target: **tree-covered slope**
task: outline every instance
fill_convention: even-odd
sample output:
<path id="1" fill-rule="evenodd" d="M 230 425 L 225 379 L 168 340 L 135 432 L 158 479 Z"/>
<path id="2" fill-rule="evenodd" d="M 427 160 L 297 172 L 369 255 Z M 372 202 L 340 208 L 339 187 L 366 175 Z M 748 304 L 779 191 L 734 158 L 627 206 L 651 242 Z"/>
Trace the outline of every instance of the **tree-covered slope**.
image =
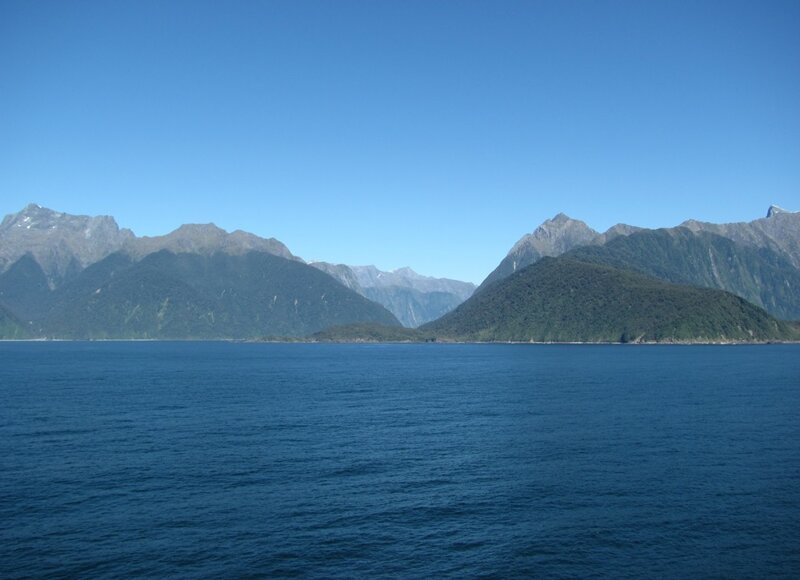
<path id="1" fill-rule="evenodd" d="M 453 312 L 420 328 L 425 333 L 454 340 L 591 342 L 598 341 L 691 341 L 779 340 L 796 338 L 796 333 L 789 325 L 772 317 L 763 310 L 734 295 L 723 291 L 671 284 L 638 273 L 563 257 L 543 259 L 476 294 Z"/>
<path id="2" fill-rule="evenodd" d="M 29 334 L 21 321 L 14 316 L 8 309 L 1 305 L 0 306 L 0 339 L 6 340 L 11 339 L 17 339 L 28 338 Z"/>
<path id="3" fill-rule="evenodd" d="M 716 234 L 680 228 L 646 230 L 613 239 L 602 246 L 585 246 L 573 250 L 566 255 L 580 260 L 606 264 L 618 268 L 634 270 L 669 282 L 701 286 L 729 291 L 763 308 L 780 319 L 800 319 L 800 272 L 782 255 L 768 247 L 759 247 L 740 244 Z"/>
<path id="4" fill-rule="evenodd" d="M 326 342 L 422 342 L 432 339 L 417 329 L 387 325 L 369 324 L 355 324 L 331 327 L 313 334 L 308 338 L 313 341 Z"/>
<path id="5" fill-rule="evenodd" d="M 21 257 L 4 272 L 0 273 L 0 303 L 13 313 L 22 321 L 39 320 L 48 311 L 51 292 L 46 274 L 32 255 L 26 254 Z"/>
<path id="6" fill-rule="evenodd" d="M 262 336 L 304 336 L 331 326 L 360 322 L 373 322 L 388 325 L 399 325 L 398 321 L 383 307 L 344 287 L 329 276 L 300 262 L 261 252 L 251 252 L 241 255 L 217 253 L 211 255 L 179 254 L 161 250 L 135 263 L 125 255 L 114 254 L 85 270 L 74 280 L 56 291 L 49 314 L 42 320 L 43 332 L 48 336 L 72 338 L 250 338 Z"/>

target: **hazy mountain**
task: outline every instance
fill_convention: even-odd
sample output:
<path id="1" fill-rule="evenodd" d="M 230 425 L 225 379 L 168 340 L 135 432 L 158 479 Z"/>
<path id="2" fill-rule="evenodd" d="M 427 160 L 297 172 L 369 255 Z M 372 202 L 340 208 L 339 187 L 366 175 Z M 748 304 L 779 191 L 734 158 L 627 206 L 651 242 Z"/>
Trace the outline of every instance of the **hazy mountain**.
<path id="1" fill-rule="evenodd" d="M 302 263 L 263 252 L 251 252 L 235 255 L 219 252 L 211 254 L 187 253 L 175 254 L 164 249 L 136 261 L 124 253 L 116 253 L 93 265 L 55 291 L 49 312 L 41 321 L 42 332 L 48 336 L 72 338 L 252 338 L 269 335 L 286 336 L 303 336 L 334 325 L 357 323 L 400 324 L 386 309 L 338 283 L 329 276 Z"/>
<path id="2" fill-rule="evenodd" d="M 474 284 L 445 278 L 439 278 L 424 276 L 417 273 L 409 267 L 400 268 L 390 272 L 380 270 L 373 266 L 350 266 L 359 283 L 364 288 L 380 288 L 403 287 L 409 288 L 423 292 L 438 292 L 454 294 L 464 300 L 470 296 L 475 288 Z"/>
<path id="3" fill-rule="evenodd" d="M 311 262 L 310 265 L 328 274 L 333 277 L 346 287 L 351 289 L 363 295 L 364 291 L 351 267 L 341 264 L 333 264 L 325 262 Z"/>
<path id="4" fill-rule="evenodd" d="M 593 243 L 601 235 L 581 221 L 573 219 L 560 212 L 553 218 L 544 222 L 530 234 L 525 235 L 516 243 L 497 267 L 484 281 L 479 287 L 479 291 L 496 281 L 500 280 L 523 268 L 536 262 L 544 257 L 553 257 L 558 256 L 576 247 Z"/>
<path id="5" fill-rule="evenodd" d="M 0 224 L 0 272 L 4 271 L 23 256 L 29 253 L 42 268 L 50 285 L 55 286 L 89 265 L 120 249 L 135 237 L 130 230 L 120 229 L 114 219 L 108 216 L 91 217 L 66 214 L 31 204 L 18 213 L 7 215 Z"/>
<path id="6" fill-rule="evenodd" d="M 638 273 L 562 257 L 545 258 L 485 288 L 452 312 L 420 329 L 423 333 L 458 340 L 503 341 L 554 341 L 561 342 L 584 341 L 684 341 L 773 340 L 797 338 L 797 333 L 791 326 L 772 317 L 763 310 L 738 297 L 723 291 L 671 284 Z"/>
<path id="7" fill-rule="evenodd" d="M 420 275 L 408 267 L 389 272 L 380 270 L 374 266 L 356 266 L 336 265 L 323 262 L 316 262 L 311 265 L 333 276 L 347 287 L 384 306 L 396 316 L 404 326 L 413 328 L 442 316 L 460 304 L 474 292 L 475 288 L 474 284 L 443 278 L 437 278 Z"/>

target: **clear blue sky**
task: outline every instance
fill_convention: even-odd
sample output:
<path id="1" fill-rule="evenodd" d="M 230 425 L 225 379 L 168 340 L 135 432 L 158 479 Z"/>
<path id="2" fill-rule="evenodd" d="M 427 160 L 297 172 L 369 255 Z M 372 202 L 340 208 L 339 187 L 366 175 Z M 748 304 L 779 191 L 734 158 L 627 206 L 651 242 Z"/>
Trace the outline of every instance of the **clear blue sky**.
<path id="1" fill-rule="evenodd" d="M 206 223 L 277 237 L 303 258 L 393 268 L 408 265 L 425 274 L 481 281 L 521 235 L 561 211 L 602 230 L 620 221 L 649 227 L 672 226 L 690 217 L 719 222 L 760 218 L 771 203 L 800 210 L 800 3 L 796 1 L 496 1 L 184 1 L 0 1 L 0 6 L 0 214 L 15 212 L 31 201 L 69 213 L 112 215 L 140 235 L 162 234 L 185 222 Z"/>

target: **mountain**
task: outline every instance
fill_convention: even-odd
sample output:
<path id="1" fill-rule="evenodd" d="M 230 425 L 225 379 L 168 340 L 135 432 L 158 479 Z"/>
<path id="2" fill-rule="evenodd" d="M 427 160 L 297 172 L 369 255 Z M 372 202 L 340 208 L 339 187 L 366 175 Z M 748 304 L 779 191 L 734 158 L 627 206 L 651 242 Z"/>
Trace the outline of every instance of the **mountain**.
<path id="1" fill-rule="evenodd" d="M 766 215 L 767 219 L 777 214 L 784 213 L 793 213 L 786 210 L 779 206 L 775 205 L 771 205 L 768 209 L 768 211 Z"/>
<path id="2" fill-rule="evenodd" d="M 721 224 L 715 224 L 693 220 L 689 220 L 680 225 L 696 232 L 701 231 L 716 234 L 743 245 L 759 248 L 768 248 L 782 255 L 796 268 L 800 268 L 800 212 L 790 212 L 772 205 L 767 212 L 767 217 L 748 222 Z"/>
<path id="3" fill-rule="evenodd" d="M 582 262 L 568 257 L 552 258 L 547 257 L 495 283 L 476 294 L 452 312 L 420 329 L 424 333 L 447 339 L 488 341 L 625 342 L 729 341 L 746 340 L 766 341 L 798 338 L 796 330 L 743 299 L 723 291 L 671 284 L 638 273 L 601 264 Z"/>
<path id="4" fill-rule="evenodd" d="M 564 255 L 583 260 L 635 271 L 670 282 L 720 289 L 733 293 L 763 308 L 773 315 L 783 319 L 800 319 L 800 271 L 791 264 L 785 256 L 769 247 L 759 247 L 740 244 L 719 235 L 703 231 L 694 232 L 684 227 L 640 231 L 613 239 L 602 246 L 594 245 L 577 248 Z"/>
<path id="5" fill-rule="evenodd" d="M 346 287 L 355 291 L 363 295 L 364 291 L 355 274 L 352 268 L 343 264 L 333 264 L 325 262 L 311 262 L 310 265 L 328 274 L 337 280 Z"/>
<path id="6" fill-rule="evenodd" d="M 18 213 L 7 215 L 0 224 L 0 272 L 4 271 L 23 256 L 29 253 L 41 267 L 46 276 L 49 285 L 56 286 L 89 265 L 120 249 L 135 237 L 130 230 L 120 229 L 114 219 L 108 216 L 91 217 L 61 213 L 34 204 L 30 204 Z"/>
<path id="7" fill-rule="evenodd" d="M 263 252 L 253 251 L 236 255 L 220 252 L 211 254 L 179 253 L 162 250 L 137 261 L 121 251 L 87 268 L 75 278 L 54 291 L 49 312 L 39 323 L 45 336 L 68 338 L 178 338 L 182 339 L 253 338 L 264 336 L 304 336 L 331 326 L 365 322 L 399 326 L 398 322 L 387 310 L 339 284 L 329 276 L 302 263 Z"/>
<path id="8" fill-rule="evenodd" d="M 49 302 L 52 294 L 47 277 L 39 264 L 31 254 L 25 254 L 0 275 L 0 304 L 16 315 L 20 320 L 29 321 L 40 318 L 49 307 Z"/>
<path id="9" fill-rule="evenodd" d="M 494 282 L 502 279 L 523 268 L 536 262 L 544 257 L 553 257 L 558 256 L 576 247 L 594 243 L 601 235 L 581 221 L 572 219 L 561 212 L 553 218 L 544 222 L 530 234 L 525 235 L 516 243 L 494 271 L 490 274 L 478 288 L 479 292 Z"/>
<path id="10" fill-rule="evenodd" d="M 789 319 L 800 318 L 800 213 L 788 212 L 776 206 L 771 206 L 766 217 L 745 223 L 725 224 L 712 224 L 690 220 L 678 227 L 650 230 L 622 224 L 614 226 L 600 235 L 583 223 L 561 214 L 545 222 L 531 234 L 524 236 L 480 286 L 479 291 L 519 269 L 536 262 L 548 253 L 554 257 L 568 253 L 580 259 L 638 271 L 670 282 L 696 285 L 730 291 L 762 307 L 775 316 Z"/>
<path id="11" fill-rule="evenodd" d="M 396 316 L 404 326 L 413 328 L 437 318 L 450 311 L 472 295 L 475 289 L 474 284 L 443 278 L 437 278 L 420 275 L 408 267 L 389 272 L 380 270 L 374 266 L 350 266 L 320 262 L 316 262 L 311 265 L 333 276 L 347 287 L 384 306 Z"/>
<path id="12" fill-rule="evenodd" d="M 289 259 L 298 260 L 283 243 L 273 238 L 266 239 L 240 230 L 229 233 L 213 224 L 185 224 L 165 236 L 147 237 L 139 237 L 129 241 L 123 249 L 137 259 L 162 250 L 167 250 L 173 253 L 190 253 L 209 254 L 221 252 L 233 255 L 240 255 L 252 251 L 264 252 Z"/>
<path id="13" fill-rule="evenodd" d="M 186 224 L 164 236 L 138 237 L 129 229 L 120 229 L 115 220 L 109 216 L 90 217 L 59 212 L 30 203 L 18 213 L 7 215 L 0 225 L 0 274 L 25 255 L 30 255 L 41 267 L 52 289 L 90 265 L 115 252 L 124 251 L 137 260 L 164 249 L 178 254 L 183 252 L 208 254 L 219 252 L 242 254 L 251 251 L 265 252 L 290 259 L 298 260 L 285 245 L 273 238 L 266 239 L 240 230 L 229 233 L 213 224 Z"/>
<path id="14" fill-rule="evenodd" d="M 601 246 L 617 238 L 648 230 L 624 224 L 616 224 L 601 235 L 584 223 L 559 213 L 553 218 L 542 223 L 533 233 L 525 235 L 516 243 L 494 271 L 479 285 L 479 291 L 492 283 L 547 256 L 556 257 L 576 248 L 591 245 Z M 725 224 L 717 224 L 688 220 L 676 227 L 696 232 L 708 232 L 728 239 L 744 246 L 770 249 L 781 255 L 796 268 L 800 268 L 800 212 L 790 212 L 773 205 L 768 210 L 767 217 L 748 222 Z"/>

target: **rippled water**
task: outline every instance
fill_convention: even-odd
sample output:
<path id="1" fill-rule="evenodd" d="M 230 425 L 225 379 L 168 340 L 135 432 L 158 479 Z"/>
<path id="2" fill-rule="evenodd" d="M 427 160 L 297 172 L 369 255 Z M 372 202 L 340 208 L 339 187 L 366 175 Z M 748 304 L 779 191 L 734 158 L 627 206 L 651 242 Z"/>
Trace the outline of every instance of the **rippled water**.
<path id="1" fill-rule="evenodd" d="M 209 577 L 251 575 L 328 577 L 409 576 L 798 577 L 800 560 L 800 347 L 788 345 L 719 347 L 471 345 L 340 345 L 192 343 L 1 343 L 0 354 L 0 576 L 154 576 Z"/>

